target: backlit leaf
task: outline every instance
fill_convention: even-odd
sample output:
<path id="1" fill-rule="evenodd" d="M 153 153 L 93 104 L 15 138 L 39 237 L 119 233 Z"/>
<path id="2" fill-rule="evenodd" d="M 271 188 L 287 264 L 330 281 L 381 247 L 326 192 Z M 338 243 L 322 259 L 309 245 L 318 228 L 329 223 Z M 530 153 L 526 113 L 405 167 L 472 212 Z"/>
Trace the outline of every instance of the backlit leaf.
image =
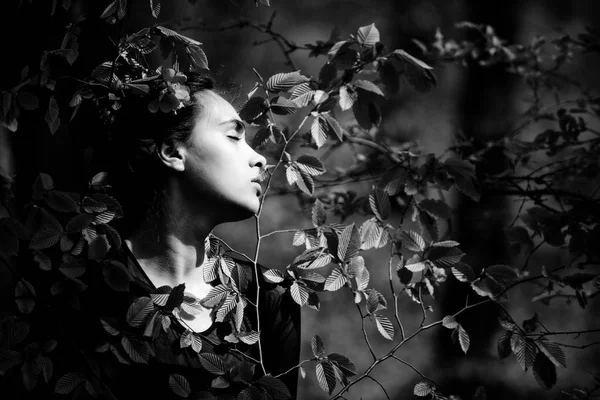
<path id="1" fill-rule="evenodd" d="M 369 196 L 369 202 L 371 209 L 378 219 L 382 220 L 386 220 L 388 218 L 391 211 L 391 208 L 388 195 L 382 188 L 375 187 Z"/>
<path id="2" fill-rule="evenodd" d="M 427 382 L 423 381 L 418 383 L 414 386 L 413 393 L 415 396 L 422 397 L 428 396 L 432 392 L 432 388 L 430 384 Z"/>
<path id="3" fill-rule="evenodd" d="M 389 340 L 393 340 L 394 336 L 394 328 L 390 320 L 386 317 L 380 315 L 376 315 L 375 318 L 376 318 L 376 322 L 377 328 L 380 333 L 384 338 Z"/>
<path id="4" fill-rule="evenodd" d="M 309 81 L 310 79 L 300 74 L 300 71 L 293 71 L 295 72 L 283 73 L 279 73 L 274 75 L 267 80 L 266 85 L 267 90 L 274 92 L 276 92 L 288 90 L 295 86 Z"/>
<path id="5" fill-rule="evenodd" d="M 357 35 L 357 42 L 364 46 L 373 46 L 380 41 L 380 34 L 374 23 L 364 26 L 359 28 Z"/>
<path id="6" fill-rule="evenodd" d="M 263 272 L 263 275 L 265 279 L 269 282 L 274 283 L 279 283 L 283 281 L 284 280 L 284 276 L 282 272 L 278 270 L 274 269 L 270 269 L 268 270 Z"/>
<path id="7" fill-rule="evenodd" d="M 85 376 L 78 372 L 70 372 L 65 374 L 60 378 L 58 380 L 55 385 L 54 392 L 60 394 L 68 394 L 72 392 L 80 385 L 85 381 Z"/>
<path id="8" fill-rule="evenodd" d="M 322 361 L 324 362 L 319 362 L 316 366 L 316 374 L 319 385 L 321 389 L 329 394 L 331 394 L 335 388 L 336 384 L 336 378 L 335 373 L 333 367 L 331 363 L 326 361 Z"/>
<path id="9" fill-rule="evenodd" d="M 382 91 L 377 85 L 370 81 L 364 80 L 358 80 L 354 82 L 353 83 L 354 87 L 358 89 L 364 90 L 369 92 L 374 93 L 380 96 L 385 97 L 384 93 Z"/>
<path id="10" fill-rule="evenodd" d="M 303 306 L 307 303 L 309 295 L 309 291 L 305 286 L 301 285 L 296 282 L 294 282 L 290 288 L 290 293 L 295 302 L 301 306 Z"/>
<path id="11" fill-rule="evenodd" d="M 417 252 L 423 251 L 425 249 L 426 245 L 424 238 L 418 233 L 414 231 L 410 230 L 408 231 L 402 232 L 403 240 L 403 244 L 406 249 L 410 251 Z"/>
<path id="12" fill-rule="evenodd" d="M 132 303 L 127 312 L 126 320 L 131 326 L 136 327 L 140 327 L 144 325 L 147 319 L 150 314 L 154 309 L 154 303 L 150 297 L 139 297 L 136 301 Z"/>
<path id="13" fill-rule="evenodd" d="M 327 122 L 319 114 L 313 121 L 311 125 L 311 135 L 318 149 L 325 144 L 327 140 Z"/>
<path id="14" fill-rule="evenodd" d="M 311 340 L 311 348 L 314 356 L 317 358 L 323 357 L 325 350 L 323 342 L 319 335 L 314 335 Z"/>
<path id="15" fill-rule="evenodd" d="M 357 99 L 357 95 L 353 87 L 344 85 L 339 88 L 339 102 L 340 108 L 344 111 L 351 109 L 354 103 Z"/>
<path id="16" fill-rule="evenodd" d="M 326 280 L 325 284 L 324 289 L 328 291 L 334 291 L 338 290 L 342 287 L 347 283 L 347 277 L 343 273 L 343 271 L 339 268 L 334 268 L 331 273 Z"/>
<path id="17" fill-rule="evenodd" d="M 121 344 L 123 348 L 132 361 L 136 363 L 143 364 L 147 364 L 149 360 L 151 351 L 149 343 L 143 340 L 131 337 L 123 336 L 121 339 Z"/>
<path id="18" fill-rule="evenodd" d="M 343 231 L 339 234 L 338 253 L 338 258 L 342 261 L 348 261 L 357 255 L 358 255 L 360 249 L 361 243 L 361 236 L 358 230 L 354 224 L 345 227 Z"/>
<path id="19" fill-rule="evenodd" d="M 541 339 L 536 342 L 540 351 L 544 353 L 551 362 L 557 367 L 566 368 L 566 359 L 565 355 L 560 346 L 556 343 Z"/>
<path id="20" fill-rule="evenodd" d="M 472 282 L 476 277 L 474 272 L 471 267 L 467 263 L 460 262 L 452 266 L 451 270 L 456 279 L 462 282 Z"/>
<path id="21" fill-rule="evenodd" d="M 461 325 L 458 325 L 458 335 L 459 341 L 461 348 L 466 355 L 470 345 L 470 339 L 468 334 Z"/>
<path id="22" fill-rule="evenodd" d="M 302 155 L 296 160 L 296 164 L 299 170 L 303 170 L 307 173 L 312 176 L 317 176 L 322 174 L 326 172 L 326 170 L 321 160 L 316 157 L 309 155 Z"/>
<path id="23" fill-rule="evenodd" d="M 225 363 L 222 358 L 215 354 L 211 353 L 199 353 L 199 359 L 204 369 L 211 373 L 215 375 L 224 375 L 228 369 Z"/>

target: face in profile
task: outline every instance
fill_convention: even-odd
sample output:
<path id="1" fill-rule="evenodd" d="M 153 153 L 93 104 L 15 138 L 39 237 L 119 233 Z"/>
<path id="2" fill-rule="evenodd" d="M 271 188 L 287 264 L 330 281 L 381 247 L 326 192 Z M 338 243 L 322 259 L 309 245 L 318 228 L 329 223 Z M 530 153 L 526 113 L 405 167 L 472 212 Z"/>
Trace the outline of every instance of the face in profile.
<path id="1" fill-rule="evenodd" d="M 217 223 L 239 220 L 247 218 L 258 212 L 262 190 L 258 180 L 260 173 L 266 164 L 265 158 L 253 150 L 246 141 L 244 124 L 231 104 L 213 91 L 204 91 L 196 94 L 198 103 L 202 105 L 201 110 L 196 117 L 195 125 L 188 141 L 183 144 L 183 189 L 190 204 L 194 204 L 194 199 L 198 199 L 198 204 L 206 207 L 207 212 L 218 213 L 214 216 Z"/>

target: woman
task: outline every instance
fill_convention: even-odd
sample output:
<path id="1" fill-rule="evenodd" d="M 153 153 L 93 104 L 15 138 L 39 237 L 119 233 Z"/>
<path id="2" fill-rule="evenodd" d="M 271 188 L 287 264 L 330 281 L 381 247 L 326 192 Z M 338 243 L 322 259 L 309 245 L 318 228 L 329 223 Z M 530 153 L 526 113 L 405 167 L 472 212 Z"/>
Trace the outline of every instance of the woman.
<path id="1" fill-rule="evenodd" d="M 293 368 L 299 362 L 299 309 L 285 290 L 286 282 L 278 285 L 264 281 L 261 272 L 256 276 L 253 263 L 228 257 L 226 245 L 209 234 L 219 223 L 243 220 L 258 212 L 262 191 L 259 181 L 267 162 L 246 143 L 244 125 L 233 106 L 215 91 L 212 80 L 202 75 L 190 75 L 174 83 L 173 70 L 162 73 L 172 85 L 167 93 L 177 94 L 178 103 L 171 98 L 172 105 L 166 106 L 164 91 L 160 100 L 132 98 L 119 110 L 114 123 L 112 147 L 120 151 L 112 176 L 117 199 L 123 204 L 125 218 L 121 222 L 120 230 L 125 239 L 121 247 L 113 246 L 113 257 L 124 264 L 131 280 L 130 289 L 125 293 L 101 294 L 108 301 L 96 302 L 105 287 L 91 292 L 87 306 L 94 308 L 109 336 L 124 337 L 104 346 L 103 373 L 107 378 L 103 384 L 118 398 L 133 398 L 190 394 L 199 398 L 214 396 L 233 398 L 243 391 L 248 395 L 265 391 L 273 396 L 279 383 L 269 378 L 260 379 L 266 372 L 281 379 L 295 399 L 297 373 Z M 261 347 L 255 342 L 259 324 Z M 257 298 L 260 318 L 256 317 Z"/>

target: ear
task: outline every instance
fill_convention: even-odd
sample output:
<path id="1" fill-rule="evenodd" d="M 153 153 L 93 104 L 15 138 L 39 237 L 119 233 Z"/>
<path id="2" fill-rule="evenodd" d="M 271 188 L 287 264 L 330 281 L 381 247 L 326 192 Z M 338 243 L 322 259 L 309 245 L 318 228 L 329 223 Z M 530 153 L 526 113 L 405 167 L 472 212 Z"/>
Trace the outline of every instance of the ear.
<path id="1" fill-rule="evenodd" d="M 185 168 L 184 157 L 184 152 L 182 144 L 172 139 L 167 139 L 161 144 L 157 150 L 160 161 L 166 166 L 176 171 L 182 172 Z"/>

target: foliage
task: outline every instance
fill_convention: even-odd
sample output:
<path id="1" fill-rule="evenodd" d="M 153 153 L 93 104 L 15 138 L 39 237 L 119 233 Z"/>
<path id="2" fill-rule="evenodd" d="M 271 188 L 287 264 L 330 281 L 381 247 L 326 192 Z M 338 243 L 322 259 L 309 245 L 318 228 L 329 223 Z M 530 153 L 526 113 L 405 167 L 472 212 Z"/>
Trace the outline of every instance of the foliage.
<path id="1" fill-rule="evenodd" d="M 297 364 L 303 379 L 309 365 L 323 391 L 333 399 L 342 398 L 353 385 L 368 377 L 377 364 L 392 358 L 409 366 L 399 355 L 402 347 L 420 333 L 441 326 L 467 355 L 472 341 L 463 324 L 470 309 L 490 302 L 504 310 L 497 347 L 499 359 L 513 355 L 522 370 L 530 370 L 541 387 L 550 388 L 558 382 L 556 369 L 568 366 L 559 336 L 594 332 L 548 331 L 537 317 L 518 323 L 507 310 L 509 292 L 518 285 L 540 282 L 544 285 L 533 302 L 565 297 L 583 307 L 600 291 L 598 273 L 600 230 L 599 170 L 600 134 L 593 126 L 600 116 L 600 97 L 560 72 L 573 56 L 599 51 L 599 35 L 591 30 L 576 37 L 566 35 L 550 42 L 539 36 L 528 45 L 507 45 L 490 27 L 461 22 L 457 28 L 478 32 L 478 40 L 458 42 L 437 32 L 433 44 L 420 44 L 427 63 L 401 49 L 387 50 L 374 23 L 343 39 L 335 29 L 329 40 L 287 48 L 287 54 L 303 49 L 327 59 L 314 78 L 298 70 L 278 73 L 265 80 L 260 74 L 238 113 L 258 130 L 251 144 L 276 159 L 265 175 L 266 191 L 293 193 L 310 205 L 311 225 L 295 229 L 292 244 L 303 249 L 285 268 L 262 271 L 265 281 L 277 283 L 285 281 L 293 300 L 318 311 L 322 292 L 350 292 L 360 316 L 365 343 L 372 355 L 372 365 L 360 372 L 348 356 L 324 351 L 331 346 L 315 334 L 310 341 L 314 358 Z M 32 202 L 19 208 L 11 198 L 10 181 L 3 182 L 2 205 L 11 215 L 0 220 L 2 263 L 14 273 L 14 308 L 2 321 L 0 333 L 0 375 L 21 377 L 15 383 L 30 392 L 40 385 L 61 394 L 88 393 L 94 397 L 109 390 L 97 371 L 54 370 L 53 366 L 69 340 L 57 330 L 44 332 L 43 340 L 31 340 L 30 331 L 39 330 L 48 310 L 58 305 L 52 298 L 67 298 L 75 309 L 95 269 L 101 269 L 105 283 L 117 292 L 127 292 L 131 278 L 123 264 L 108 257 L 112 246 L 120 247 L 122 239 L 110 223 L 124 215 L 118 201 L 110 195 L 106 173 L 100 172 L 90 180 L 87 194 L 59 191 L 52 177 L 41 171 L 32 184 Z M 531 90 L 532 101 L 520 128 L 478 149 L 474 140 L 463 138 L 441 155 L 423 154 L 415 143 L 401 143 L 374 135 L 381 123 L 383 106 L 405 85 L 426 93 L 437 84 L 432 62 L 458 62 L 471 68 L 498 66 L 523 79 Z M 109 124 L 123 99 L 135 96 L 148 103 L 149 112 L 176 112 L 189 100 L 185 72 L 209 68 L 201 43 L 159 24 L 120 39 L 117 59 L 99 64 L 71 95 L 71 120 L 83 101 L 94 102 L 102 112 L 101 117 Z M 455 190 L 477 202 L 483 195 L 517 196 L 521 201 L 517 216 L 505 232 L 515 265 L 471 266 L 463 261 L 464 254 L 450 229 L 453 210 L 443 194 Z M 111 351 L 122 364 L 147 364 L 153 355 L 152 340 L 171 329 L 172 320 L 181 312 L 192 312 L 199 301 L 184 295 L 184 287 L 162 287 L 133 303 L 127 312 L 128 325 L 144 332 L 130 337 L 106 320 L 99 321 L 108 338 L 96 351 Z M 62 56 L 70 66 L 78 60 L 77 22 L 68 28 L 61 49 L 43 52 L 39 70 L 23 69 L 21 84 L 3 91 L 2 123 L 9 131 L 17 131 L 23 112 L 38 110 L 52 135 L 59 130 L 63 114 L 54 91 L 56 80 L 49 59 Z M 206 282 L 220 282 L 200 303 L 218 309 L 217 320 L 234 324 L 230 341 L 258 347 L 262 332 L 242 330 L 246 303 L 259 300 L 247 298 L 240 288 L 246 284 L 233 256 L 236 252 L 213 235 L 207 243 L 207 262 L 203 265 Z M 214 391 L 239 383 L 239 398 L 290 398 L 286 387 L 266 370 L 261 357 L 245 371 L 231 372 L 225 359 L 203 350 L 204 337 L 187 329 L 179 338 L 179 346 L 195 352 L 206 372 L 213 375 Z M 469 286 L 478 299 L 438 321 L 428 322 L 439 292 L 451 278 Z M 369 159 L 357 151 L 354 165 L 344 170 L 329 167 L 316 155 L 348 143 L 374 150 Z M 532 255 L 543 245 L 559 248 L 565 255 L 563 264 L 550 271 L 542 267 L 540 275 L 530 273 Z M 406 293 L 423 312 L 417 330 L 406 333 L 396 299 Z M 414 396 L 442 399 L 447 395 L 438 384 L 418 372 L 422 379 L 414 387 Z M 500 149 L 508 163 L 502 171 L 492 174 L 477 168 L 492 149 Z M 332 185 L 361 180 L 366 176 L 374 180 L 369 194 L 329 190 Z M 127 0 L 114 0 L 99 17 L 112 25 L 126 16 Z M 362 253 L 387 248 L 390 254 L 387 271 L 367 266 Z M 173 372 L 167 384 L 178 397 L 191 397 L 193 389 L 185 376 Z M 371 324 L 390 345 L 384 355 L 375 355 L 364 325 Z M 151 70 L 140 61 L 157 49 L 174 67 Z M 390 293 L 382 293 L 370 286 L 370 275 L 383 273 L 389 275 Z M 592 389 L 574 388 L 563 393 L 571 398 L 589 398 Z M 577 93 L 563 98 L 555 82 L 568 82 Z M 346 126 L 337 121 L 341 112 L 351 112 L 357 124 Z M 344 224 L 345 220 L 356 213 L 368 216 L 362 224 Z M 303 117 L 293 130 L 284 124 L 292 113 Z M 530 137 L 520 134 L 542 122 L 546 128 Z M 258 29 L 289 46 L 293 43 L 274 34 L 269 26 Z M 150 0 L 152 17 L 159 18 L 160 0 Z M 256 255 L 264 238 L 287 230 L 258 234 Z M 409 215 L 420 231 L 407 229 L 405 220 Z M 487 398 L 482 386 L 473 393 L 473 399 Z M 556 103 L 547 104 L 547 91 L 558 96 Z M 255 366 L 266 372 L 253 381 Z M 294 139 L 302 140 L 304 147 L 291 146 Z M 15 270 L 11 261 L 19 254 L 19 266 Z M 554 53 L 546 54 L 548 44 L 554 45 Z M 399 214 L 400 224 L 391 222 Z"/>

